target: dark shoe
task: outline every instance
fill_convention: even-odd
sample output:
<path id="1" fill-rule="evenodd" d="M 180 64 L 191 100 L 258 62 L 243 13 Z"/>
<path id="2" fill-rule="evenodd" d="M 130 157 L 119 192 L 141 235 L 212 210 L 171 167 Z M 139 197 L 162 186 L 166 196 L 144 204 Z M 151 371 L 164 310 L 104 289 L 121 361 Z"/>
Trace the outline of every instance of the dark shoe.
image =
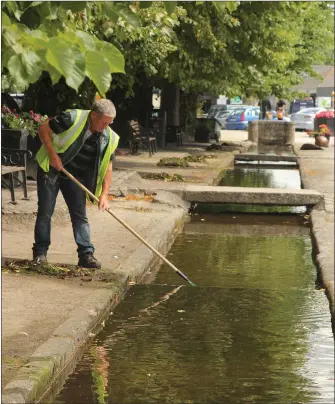
<path id="1" fill-rule="evenodd" d="M 95 269 L 99 269 L 101 268 L 101 264 L 93 255 L 93 253 L 87 253 L 79 257 L 78 266 L 86 268 Z"/>
<path id="2" fill-rule="evenodd" d="M 47 263 L 47 259 L 46 255 L 42 254 L 38 254 L 40 255 L 37 255 L 33 257 L 33 262 L 32 260 L 33 265 L 45 264 Z"/>

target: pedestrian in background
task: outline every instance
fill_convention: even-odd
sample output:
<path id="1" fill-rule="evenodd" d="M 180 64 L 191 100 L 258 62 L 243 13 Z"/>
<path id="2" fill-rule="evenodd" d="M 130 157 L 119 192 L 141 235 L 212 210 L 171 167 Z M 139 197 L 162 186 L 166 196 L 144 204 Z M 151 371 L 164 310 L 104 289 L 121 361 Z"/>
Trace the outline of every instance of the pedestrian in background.
<path id="1" fill-rule="evenodd" d="M 278 120 L 284 120 L 286 104 L 283 100 L 281 100 L 277 102 L 276 109 L 276 116 Z"/>

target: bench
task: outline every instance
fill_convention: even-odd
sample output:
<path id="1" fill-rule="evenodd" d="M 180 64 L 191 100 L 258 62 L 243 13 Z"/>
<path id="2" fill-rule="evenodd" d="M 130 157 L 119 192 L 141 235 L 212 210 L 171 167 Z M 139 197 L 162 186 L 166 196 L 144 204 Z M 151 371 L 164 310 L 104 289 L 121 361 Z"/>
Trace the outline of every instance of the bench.
<path id="1" fill-rule="evenodd" d="M 180 126 L 177 126 L 169 125 L 166 130 L 165 143 L 165 147 L 166 147 L 168 143 L 173 142 L 175 141 L 177 147 L 182 147 L 183 145 L 183 132 Z"/>
<path id="2" fill-rule="evenodd" d="M 139 124 L 137 120 L 131 120 L 130 125 L 132 132 L 132 137 L 129 141 L 130 149 L 130 153 L 133 154 L 137 153 L 140 146 L 143 145 L 148 149 L 150 155 L 157 153 L 156 133 L 156 129 L 148 129 L 144 128 Z"/>
<path id="3" fill-rule="evenodd" d="M 27 183 L 27 177 L 26 173 L 27 165 L 27 159 L 33 156 L 31 152 L 27 150 L 1 148 L 1 161 L 2 165 L 1 169 L 2 183 L 6 188 L 10 190 L 11 196 L 11 203 L 16 205 L 15 190 L 16 186 L 23 184 L 24 200 L 28 200 Z M 20 173 L 22 173 L 22 179 L 18 178 Z"/>

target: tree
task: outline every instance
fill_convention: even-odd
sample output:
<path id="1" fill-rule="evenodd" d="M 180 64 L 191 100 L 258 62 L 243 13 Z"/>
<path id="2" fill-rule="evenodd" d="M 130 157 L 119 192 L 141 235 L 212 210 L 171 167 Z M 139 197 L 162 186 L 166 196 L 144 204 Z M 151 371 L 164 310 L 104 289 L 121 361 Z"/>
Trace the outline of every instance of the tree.
<path id="1" fill-rule="evenodd" d="M 99 40 L 94 34 L 78 30 L 78 21 L 87 19 L 89 14 L 97 12 L 98 7 L 93 7 L 91 12 L 86 2 L 53 2 L 45 1 L 41 2 L 5 1 L 2 5 L 2 72 L 6 71 L 10 76 L 14 76 L 19 84 L 23 86 L 36 82 L 44 71 L 48 72 L 54 85 L 63 75 L 68 86 L 77 90 L 87 76 L 92 80 L 102 95 L 109 89 L 111 80 L 111 73 L 119 72 L 124 73 L 124 59 L 120 51 L 113 45 L 107 42 Z M 99 7 L 105 11 L 109 9 L 109 4 L 102 3 Z"/>

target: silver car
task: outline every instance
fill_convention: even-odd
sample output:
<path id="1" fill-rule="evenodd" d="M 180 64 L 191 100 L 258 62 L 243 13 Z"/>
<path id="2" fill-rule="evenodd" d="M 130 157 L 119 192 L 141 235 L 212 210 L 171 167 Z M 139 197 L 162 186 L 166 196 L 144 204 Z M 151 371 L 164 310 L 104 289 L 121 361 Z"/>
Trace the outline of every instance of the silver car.
<path id="1" fill-rule="evenodd" d="M 316 108 L 309 108 L 298 111 L 297 113 L 291 114 L 290 118 L 292 123 L 295 123 L 296 129 L 301 130 L 314 130 L 314 122 L 315 116 L 318 112 L 325 111 L 326 111 L 326 109 L 320 108 L 314 107 Z"/>

